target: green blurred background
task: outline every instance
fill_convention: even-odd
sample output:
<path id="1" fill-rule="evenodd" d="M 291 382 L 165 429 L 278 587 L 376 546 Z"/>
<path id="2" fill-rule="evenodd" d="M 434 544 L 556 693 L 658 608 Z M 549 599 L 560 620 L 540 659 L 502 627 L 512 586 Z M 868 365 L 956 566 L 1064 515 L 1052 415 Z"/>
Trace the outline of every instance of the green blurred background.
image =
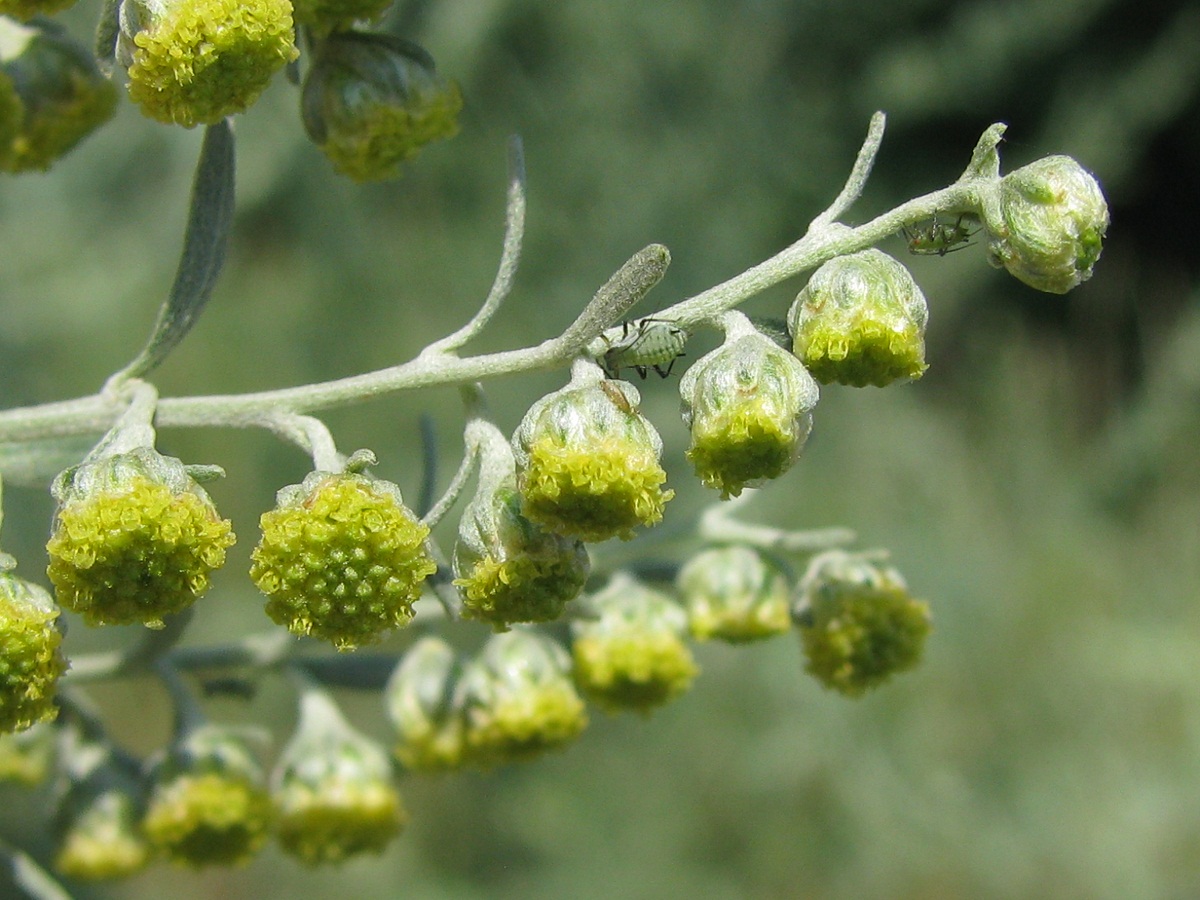
<path id="1" fill-rule="evenodd" d="M 577 747 L 529 766 L 401 784 L 413 821 L 386 856 L 312 873 L 270 849 L 245 869 L 195 872 L 159 867 L 129 882 L 100 889 L 73 886 L 79 897 L 752 898 L 1183 898 L 1200 896 L 1200 318 L 1194 214 L 1200 195 L 1200 12 L 1193 2 L 1134 4 L 1117 0 L 682 2 L 460 0 L 401 3 L 393 25 L 428 48 L 467 98 L 459 138 L 425 151 L 398 182 L 357 187 L 337 177 L 300 131 L 296 91 L 281 79 L 239 123 L 239 210 L 230 260 L 205 318 L 157 374 L 164 395 L 255 390 L 338 377 L 402 361 L 470 317 L 492 280 L 502 238 L 506 136 L 523 135 L 529 174 L 529 231 L 516 290 L 478 350 L 525 346 L 557 333 L 622 260 L 651 240 L 670 246 L 674 265 L 638 312 L 647 313 L 742 271 L 795 239 L 838 191 L 874 109 L 888 111 L 889 129 L 867 194 L 847 217 L 854 223 L 956 178 L 984 126 L 1007 121 L 1006 170 L 1051 153 L 1069 153 L 1099 175 L 1114 221 L 1094 279 L 1065 297 L 1039 294 L 986 265 L 981 245 L 941 259 L 908 257 L 898 237 L 882 247 L 907 261 L 930 300 L 929 371 L 919 383 L 887 390 L 825 388 L 806 457 L 751 508 L 758 519 L 792 527 L 851 525 L 866 545 L 886 547 L 936 618 L 924 666 L 857 702 L 829 694 L 804 674 L 797 641 L 698 650 L 703 672 L 692 693 L 647 721 L 598 714 Z M 125 102 L 116 121 L 45 176 L 8 177 L 0 186 L 0 396 L 6 408 L 88 394 L 138 350 L 174 273 L 199 134 L 148 123 Z M 187 638 L 208 643 L 268 626 L 244 573 L 260 513 L 307 469 L 299 453 L 262 433 L 163 431 L 163 451 L 229 471 L 211 492 L 242 538 Z M 458 462 L 456 392 L 438 389 L 335 411 L 326 416 L 343 450 L 373 447 L 387 476 L 415 499 L 421 476 L 417 416 L 430 411 L 443 445 L 443 482 Z M 644 407 L 663 433 L 673 487 L 668 526 L 685 527 L 712 498 L 690 480 L 674 379 L 644 384 Z M 170 720 L 157 684 L 130 679 L 95 690 L 117 734 L 142 753 L 164 742 Z M 40 577 L 51 505 L 42 487 L 5 486 L 4 544 L 26 577 Z M 0 833 L 46 859 L 45 796 L 0 787 Z M 294 718 L 287 686 L 269 677 L 253 702 L 212 701 L 215 717 L 266 723 L 283 736 Z M 494 382 L 488 396 L 505 430 L 562 375 L 548 372 Z M 346 694 L 347 711 L 362 729 L 386 737 L 377 697 Z M 134 635 L 70 623 L 73 651 L 116 646 Z M 782 316 L 801 280 L 755 298 L 747 311 Z M 94 9 L 67 17 L 86 41 Z"/>

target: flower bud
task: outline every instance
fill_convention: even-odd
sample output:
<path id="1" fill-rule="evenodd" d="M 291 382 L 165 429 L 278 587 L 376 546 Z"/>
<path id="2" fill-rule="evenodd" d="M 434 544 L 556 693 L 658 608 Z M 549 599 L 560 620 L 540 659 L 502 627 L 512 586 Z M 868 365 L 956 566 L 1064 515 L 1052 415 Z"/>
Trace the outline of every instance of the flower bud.
<path id="1" fill-rule="evenodd" d="M 875 248 L 827 260 L 814 274 L 796 298 L 788 313 L 788 326 L 794 340 L 794 353 L 821 384 L 835 382 L 861 387 L 866 385 L 885 386 L 899 379 L 918 379 L 927 367 L 924 360 L 924 337 L 928 314 L 925 298 L 904 265 Z"/>
<path id="2" fill-rule="evenodd" d="M 820 393 L 815 380 L 795 357 L 764 336 L 754 331 L 733 338 L 695 363 L 684 375 L 680 385 L 683 420 L 691 432 L 691 448 L 686 452 L 703 484 L 718 489 L 724 498 L 739 495 L 746 486 L 757 486 L 784 473 L 794 464 L 811 430 L 812 414 Z"/>
<path id="3" fill-rule="evenodd" d="M 793 612 L 807 659 L 807 670 L 826 686 L 849 696 L 856 696 L 887 681 L 894 674 L 916 667 L 931 626 L 928 605 L 912 598 L 901 575 L 896 570 L 841 551 L 829 551 L 814 558 L 801 582 L 799 600 Z"/>
<path id="4" fill-rule="evenodd" d="M 565 604 L 580 594 L 591 567 L 583 542 L 560 536 L 527 519 L 521 512 L 522 499 L 517 490 L 513 457 L 506 441 L 495 431 L 500 443 L 484 448 L 478 491 L 463 515 L 454 552 L 455 583 L 463 597 L 463 616 L 491 623 L 500 632 L 513 623 L 553 621 L 562 614 Z"/>
<path id="5" fill-rule="evenodd" d="M 198 124 L 213 124 L 250 106 L 266 87 L 274 73 L 298 56 L 294 41 L 291 3 L 287 0 L 121 0 L 120 27 L 116 50 L 117 59 L 128 71 L 130 97 L 146 115 L 158 121 L 190 128 Z"/>
<path id="6" fill-rule="evenodd" d="M 646 587 L 625 573 L 616 573 L 602 591 L 588 598 L 597 615 L 596 619 L 578 619 L 572 623 L 572 648 L 576 681 L 586 696 L 608 711 L 634 710 L 646 714 L 686 691 L 699 670 L 684 639 L 687 628 L 687 616 L 682 607 L 666 595 Z"/>
<path id="7" fill-rule="evenodd" d="M 684 565 L 677 578 L 678 589 L 686 604 L 691 633 L 700 640 L 716 638 L 733 643 L 747 642 L 769 637 L 789 631 L 791 626 L 789 585 L 781 569 L 752 547 L 733 545 L 703 550 Z"/>
<path id="8" fill-rule="evenodd" d="M 116 106 L 116 90 L 100 71 L 91 53 L 73 39 L 57 24 L 45 21 L 25 27 L 0 18 L 0 170 L 11 172 L 46 169 L 112 116 Z"/>
<path id="9" fill-rule="evenodd" d="M 262 770 L 246 743 L 231 730 L 211 724 L 195 729 L 170 748 L 151 770 L 151 790 L 143 827 L 151 844 L 173 861 L 193 866 L 241 864 L 249 860 L 265 844 L 272 817 L 272 803 L 263 786 Z"/>
<path id="10" fill-rule="evenodd" d="M 389 679 L 384 692 L 387 715 L 398 737 L 393 751 L 398 761 L 408 770 L 423 772 L 448 771 L 462 766 L 466 752 L 463 714 L 456 689 L 462 671 L 454 650 L 442 638 L 426 637 L 418 641 L 406 652 Z"/>
<path id="11" fill-rule="evenodd" d="M 524 515 L 556 532 L 587 541 L 602 541 L 615 536 L 629 539 L 637 525 L 649 526 L 661 521 L 664 507 L 675 492 L 660 489 L 667 477 L 659 463 L 663 445 L 655 428 L 638 412 L 639 393 L 627 382 L 605 380 L 597 367 L 594 378 L 576 377 L 565 387 L 538 400 L 525 415 L 512 440 L 518 468 L 518 486 L 524 498 Z"/>
<path id="12" fill-rule="evenodd" d="M 485 767 L 530 759 L 548 750 L 560 748 L 576 738 L 588 724 L 585 709 L 570 678 L 570 660 L 563 648 L 552 639 L 533 631 L 511 631 L 494 635 L 466 668 L 459 686 L 459 696 L 466 724 L 466 738 L 472 762 Z"/>
<path id="13" fill-rule="evenodd" d="M 988 258 L 992 265 L 1004 268 L 1021 281 L 1038 290 L 1060 294 L 1065 293 L 1089 278 L 1100 255 L 1109 220 L 1107 204 L 1097 180 L 1072 158 L 1060 155 L 1043 158 L 1014 171 L 1000 180 L 994 203 L 984 207 L 988 234 Z"/>
<path id="14" fill-rule="evenodd" d="M 49 722 L 39 722 L 22 731 L 14 733 L 0 733 L 0 782 L 12 782 L 31 787 L 39 784 L 45 779 L 54 755 L 55 727 Z"/>
<path id="15" fill-rule="evenodd" d="M 390 35 L 347 31 L 334 33 L 321 43 L 303 86 L 301 110 L 306 131 L 338 171 L 359 182 L 386 179 L 398 175 L 401 164 L 416 155 L 427 143 L 452 137 L 458 132 L 457 116 L 463 104 L 458 87 L 436 75 L 432 58 L 419 46 Z"/>
<path id="16" fill-rule="evenodd" d="M 62 606 L 82 615 L 89 624 L 126 624 L 141 622 L 152 628 L 163 627 L 163 616 L 184 610 L 209 589 L 211 573 L 225 563 L 225 550 L 236 542 L 229 521 L 220 518 L 211 500 L 178 459 L 163 456 L 148 447 L 86 462 L 59 475 L 52 490 L 59 504 L 51 537 L 47 545 L 50 561 L 47 571 Z"/>
<path id="17" fill-rule="evenodd" d="M 141 825 L 145 804 L 145 788 L 136 761 L 105 744 L 77 736 L 67 739 L 63 759 L 64 777 L 54 822 L 58 848 L 55 858 L 55 868 L 68 877 L 84 881 L 108 880 L 129 877 L 146 867 L 152 854 Z"/>
<path id="18" fill-rule="evenodd" d="M 4 557 L 0 557 L 0 734 L 23 730 L 38 722 L 50 720 L 56 716 L 55 693 L 58 679 L 66 671 L 68 664 L 61 650 L 61 635 L 55 626 L 60 612 L 44 589 L 8 573 Z"/>
<path id="19" fill-rule="evenodd" d="M 399 795 L 391 780 L 391 764 L 385 749 L 347 724 L 329 698 L 317 690 L 303 695 L 298 729 L 281 755 L 272 778 L 279 841 L 284 851 L 309 865 L 340 862 L 363 853 L 380 853 L 398 833 L 406 818 Z"/>
<path id="20" fill-rule="evenodd" d="M 419 598 L 423 581 L 437 568 L 424 547 L 430 530 L 404 505 L 398 486 L 365 474 L 311 472 L 302 483 L 278 491 L 276 508 L 261 517 L 262 538 L 252 555 L 251 577 L 267 597 L 266 611 L 272 620 L 295 633 L 330 641 L 341 651 L 379 640 L 385 631 L 407 624 L 413 616 L 412 604 Z"/>

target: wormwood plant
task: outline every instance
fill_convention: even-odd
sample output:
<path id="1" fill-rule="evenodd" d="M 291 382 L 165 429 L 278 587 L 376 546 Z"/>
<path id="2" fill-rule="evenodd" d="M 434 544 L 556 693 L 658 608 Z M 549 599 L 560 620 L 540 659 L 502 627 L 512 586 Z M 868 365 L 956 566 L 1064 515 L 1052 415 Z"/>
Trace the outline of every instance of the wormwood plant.
<path id="1" fill-rule="evenodd" d="M 925 370 L 926 299 L 905 266 L 873 245 L 903 232 L 913 253 L 942 256 L 984 242 L 989 261 L 1037 290 L 1063 294 L 1091 276 L 1109 219 L 1097 181 L 1070 157 L 1052 156 L 1000 176 L 1001 123 L 985 129 L 959 179 L 853 227 L 840 221 L 861 195 L 884 135 L 884 115 L 876 113 L 842 190 L 796 242 L 754 267 L 646 318 L 630 314 L 668 268 L 668 249 L 653 243 L 637 253 L 601 287 L 562 334 L 498 353 L 468 352 L 510 293 L 520 258 L 526 208 L 521 143 L 511 143 L 506 228 L 496 280 L 475 316 L 407 362 L 335 381 L 242 395 L 160 397 L 149 377 L 197 321 L 220 272 L 234 209 L 234 139 L 229 117 L 248 108 L 279 69 L 299 84 L 302 125 L 338 172 L 360 181 L 391 177 L 427 143 L 454 135 L 461 96 L 422 47 L 364 24 L 385 12 L 376 0 L 120 0 L 105 8 L 93 55 L 38 13 L 54 11 L 33 0 L 0 1 L 0 166 L 10 172 L 46 168 L 110 116 L 117 99 L 110 72 L 149 118 L 205 130 L 177 276 L 144 349 L 91 396 L 0 413 L 0 471 L 49 480 L 63 441 L 89 435 L 94 446 L 49 486 L 58 504 L 47 546 L 49 591 L 0 558 L 0 774 L 30 783 L 54 777 L 58 872 L 80 880 L 127 877 L 158 857 L 195 866 L 244 862 L 273 835 L 284 851 L 313 866 L 383 849 L 406 821 L 393 775 L 508 765 L 568 745 L 586 728 L 589 707 L 646 714 L 689 689 L 698 671 L 688 641 L 752 642 L 795 631 L 813 677 L 838 693 L 856 697 L 918 663 L 931 615 L 880 551 L 856 550 L 847 528 L 787 532 L 733 516 L 754 492 L 795 465 L 811 429 L 821 383 L 882 387 L 919 379 Z M 179 642 L 236 536 L 203 487 L 222 470 L 165 456 L 155 448 L 158 428 L 261 427 L 312 456 L 312 471 L 263 514 L 249 574 L 275 627 L 210 647 Z M 463 403 L 463 462 L 441 492 L 412 508 L 396 485 L 371 474 L 372 451 L 342 452 L 318 413 L 353 401 L 441 385 L 459 385 Z M 714 502 L 692 527 L 700 551 L 663 569 L 633 549 L 614 567 L 588 545 L 634 537 L 671 516 L 660 438 L 627 374 L 679 377 L 688 462 Z M 295 685 L 300 721 L 268 772 L 246 734 L 207 718 L 194 689 L 197 677 L 235 694 L 280 671 Z M 108 731 L 85 686 L 134 673 L 156 677 L 175 706 L 174 738 L 151 759 L 134 759 Z M 493 379 L 538 369 L 562 370 L 566 384 L 534 402 L 511 436 L 488 416 L 485 385 Z M 61 631 L 64 609 L 91 626 L 144 625 L 142 640 L 120 653 L 73 655 Z M 330 687 L 376 689 L 395 736 L 387 750 L 358 731 L 340 713 Z M 805 272 L 810 274 L 784 317 L 757 322 L 737 309 L 748 298 Z M 52 878 L 14 847 L 4 849 L 30 894 L 53 896 Z M 685 367 L 680 360 L 692 335 L 705 328 L 723 335 L 721 346 Z M 464 620 L 487 624 L 492 635 L 469 651 Z M 401 652 L 360 651 L 399 630 Z M 452 541 L 433 533 L 454 514 L 459 525 Z"/>

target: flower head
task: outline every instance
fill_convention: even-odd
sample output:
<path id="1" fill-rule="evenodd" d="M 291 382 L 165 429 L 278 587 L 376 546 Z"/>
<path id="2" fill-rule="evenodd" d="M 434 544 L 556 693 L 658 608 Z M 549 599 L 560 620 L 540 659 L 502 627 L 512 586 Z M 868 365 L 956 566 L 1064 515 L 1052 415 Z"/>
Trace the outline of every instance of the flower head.
<path id="1" fill-rule="evenodd" d="M 538 400 L 527 412 L 512 440 L 518 468 L 518 487 L 524 498 L 523 514 L 555 532 L 587 541 L 601 541 L 616 536 L 629 539 L 638 525 L 649 526 L 661 521 L 664 507 L 674 492 L 661 487 L 667 477 L 659 463 L 663 443 L 654 428 L 638 411 L 639 393 L 627 382 L 604 380 L 598 367 L 577 376 L 566 387 Z"/>
<path id="2" fill-rule="evenodd" d="M 703 357 L 685 373 L 680 385 L 684 423 L 691 431 L 691 448 L 686 452 L 703 484 L 720 490 L 723 497 L 738 496 L 746 486 L 757 486 L 784 473 L 794 464 L 811 430 L 812 414 L 820 393 L 816 382 L 796 357 L 777 346 L 773 341 L 747 325 L 747 332 L 729 334 L 724 345 Z"/>
<path id="3" fill-rule="evenodd" d="M 273 813 L 271 798 L 264 788 L 262 770 L 245 742 L 229 729 L 211 725 L 201 726 L 176 743 L 154 767 L 151 773 L 151 790 L 143 825 L 147 838 L 156 849 L 174 861 L 197 867 L 207 865 L 231 865 L 246 862 L 265 845 Z"/>
<path id="4" fill-rule="evenodd" d="M 69 667 L 60 647 L 62 637 L 56 626 L 59 611 L 45 590 L 8 572 L 6 563 L 12 560 L 0 555 L 0 734 L 23 730 L 36 723 L 52 719 L 56 716 L 55 695 L 58 679 Z"/>
<path id="5" fill-rule="evenodd" d="M 420 47 L 391 35 L 346 31 L 332 34 L 320 44 L 317 56 L 304 81 L 301 109 L 306 131 L 338 171 L 359 182 L 396 177 L 403 163 L 417 154 L 426 144 L 454 136 L 458 130 L 457 117 L 463 102 L 457 86 L 437 76 L 432 58 Z"/>
<path id="6" fill-rule="evenodd" d="M 38 722 L 24 730 L 14 733 L 0 733 L 0 782 L 9 781 L 32 787 L 42 782 L 48 773 L 54 755 L 55 727 L 49 722 Z"/>
<path id="7" fill-rule="evenodd" d="M 563 648 L 551 639 L 532 631 L 511 631 L 494 635 L 467 667 L 459 684 L 460 702 L 466 725 L 466 740 L 472 762 L 484 766 L 529 759 L 549 750 L 560 748 L 576 738 L 587 725 L 586 712 L 570 678 L 570 660 Z"/>
<path id="8" fill-rule="evenodd" d="M 985 218 L 989 236 L 988 257 L 993 266 L 1004 268 L 1025 284 L 1046 292 L 1063 294 L 1091 277 L 1094 265 L 1100 255 L 1109 220 L 1107 203 L 1096 179 L 1073 159 L 1066 156 L 1049 156 L 1018 169 L 1001 179 L 993 204 L 985 206 Z"/>
<path id="9" fill-rule="evenodd" d="M 50 558 L 47 571 L 62 606 L 82 615 L 90 624 L 128 624 L 140 621 L 150 627 L 162 627 L 164 616 L 187 608 L 210 587 L 210 574 L 225 562 L 225 550 L 235 542 L 229 521 L 221 519 L 207 494 L 178 459 L 162 456 L 148 447 L 86 462 L 59 475 L 53 490 L 59 505 L 47 550 Z"/>
<path id="10" fill-rule="evenodd" d="M 461 767 L 466 757 L 465 726 L 461 705 L 463 697 L 456 691 L 462 667 L 453 649 L 442 638 L 426 637 L 416 642 L 405 654 L 390 677 L 384 692 L 387 714 L 397 736 L 393 751 L 396 759 L 410 771 L 431 772 L 452 770 Z"/>
<path id="11" fill-rule="evenodd" d="M 918 379 L 927 367 L 924 360 L 924 337 L 928 314 L 925 298 L 906 268 L 895 259 L 874 248 L 835 258 L 821 265 L 798 295 L 788 313 L 788 327 L 793 337 L 795 354 L 820 383 L 836 382 L 861 387 L 866 385 L 885 386 L 899 379 Z"/>
<path id="12" fill-rule="evenodd" d="M 506 630 L 511 623 L 552 621 L 562 614 L 565 604 L 580 593 L 590 570 L 589 558 L 583 542 L 556 534 L 527 518 L 522 512 L 522 498 L 517 490 L 513 454 L 499 432 L 489 430 L 492 439 L 483 447 L 479 489 L 463 515 L 454 552 L 455 583 L 464 598 L 464 616 L 491 623 L 498 630 Z"/>
<path id="13" fill-rule="evenodd" d="M 276 508 L 261 517 L 262 539 L 252 555 L 251 577 L 267 597 L 266 614 L 293 632 L 328 640 L 344 651 L 377 640 L 389 629 L 405 625 L 413 616 L 412 604 L 419 598 L 423 581 L 437 569 L 424 547 L 429 531 L 404 504 L 398 488 L 390 482 L 353 472 L 333 473 L 317 471 L 307 476 L 303 483 L 280 490 Z"/>
<path id="14" fill-rule="evenodd" d="M 383 748 L 347 724 L 329 698 L 319 691 L 307 691 L 302 697 L 300 721 L 296 733 L 283 752 L 272 777 L 279 841 L 284 850 L 309 865 L 339 862 L 362 853 L 380 853 L 399 832 L 406 817 L 399 794 L 391 780 L 391 763 Z"/>
<path id="15" fill-rule="evenodd" d="M 678 588 L 685 601 L 691 633 L 701 640 L 716 638 L 734 643 L 758 640 L 789 631 L 791 627 L 789 585 L 781 569 L 752 547 L 740 545 L 730 545 L 701 551 L 684 565 L 677 579 Z"/>
<path id="16" fill-rule="evenodd" d="M 625 573 L 617 573 L 603 590 L 587 599 L 598 616 L 594 619 L 578 619 L 572 623 L 572 652 L 576 682 L 588 697 L 609 711 L 632 710 L 646 713 L 685 692 L 699 670 L 684 639 L 688 619 L 683 609 L 668 596 L 644 586 Z"/>
<path id="17" fill-rule="evenodd" d="M 0 20 L 0 170 L 11 172 L 47 169 L 114 114 L 117 97 L 116 90 L 100 71 L 92 55 L 55 23 L 43 20 L 25 27 Z"/>
<path id="18" fill-rule="evenodd" d="M 258 98 L 275 72 L 298 56 L 294 41 L 291 3 L 287 0 L 123 0 L 120 7 L 120 28 L 116 57 L 128 70 L 130 96 L 147 116 L 168 124 L 178 124 L 189 128 L 199 124 L 214 124 L 226 116 L 243 111 Z"/>
<path id="19" fill-rule="evenodd" d="M 826 686 L 849 696 L 856 696 L 887 681 L 892 675 L 916 666 L 931 627 L 928 604 L 912 598 L 901 575 L 896 570 L 841 551 L 829 551 L 814 558 L 800 585 L 800 598 L 793 612 L 807 658 L 807 670 Z"/>

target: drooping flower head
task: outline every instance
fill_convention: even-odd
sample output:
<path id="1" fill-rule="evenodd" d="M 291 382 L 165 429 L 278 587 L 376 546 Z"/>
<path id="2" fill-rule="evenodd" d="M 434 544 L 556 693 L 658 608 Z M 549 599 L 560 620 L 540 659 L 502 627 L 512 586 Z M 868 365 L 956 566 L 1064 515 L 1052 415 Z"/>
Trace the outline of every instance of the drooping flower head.
<path id="1" fill-rule="evenodd" d="M 190 128 L 198 124 L 214 124 L 229 115 L 243 111 L 257 99 L 277 71 L 299 55 L 294 45 L 292 10 L 290 0 L 123 0 L 120 7 L 120 29 L 116 50 L 117 59 L 128 71 L 130 97 L 146 115 L 158 121 Z"/>
<path id="2" fill-rule="evenodd" d="M 734 643 L 758 640 L 790 631 L 791 625 L 789 585 L 783 571 L 756 549 L 743 545 L 729 545 L 704 550 L 692 557 L 681 569 L 677 579 L 678 589 L 686 605 L 691 633 L 702 641 L 715 638 Z"/>
<path id="3" fill-rule="evenodd" d="M 527 760 L 573 741 L 587 725 L 587 714 L 570 677 L 570 659 L 563 648 L 552 639 L 534 631 L 515 630 L 494 635 L 467 666 L 459 685 L 460 703 L 466 723 L 466 740 L 472 763 L 486 767 L 508 762 Z"/>
<path id="4" fill-rule="evenodd" d="M 631 710 L 646 713 L 686 692 L 698 672 L 698 668 L 684 638 L 688 628 L 686 612 L 673 599 L 640 583 L 626 573 L 617 572 L 604 589 L 588 598 L 588 606 L 597 614 L 595 619 L 580 618 L 572 622 L 572 652 L 576 682 L 587 697 L 609 711 Z"/>
<path id="5" fill-rule="evenodd" d="M 807 670 L 826 686 L 849 696 L 857 696 L 887 681 L 892 675 L 916 667 L 931 626 L 928 605 L 912 597 L 902 576 L 892 567 L 879 565 L 862 556 L 839 551 L 829 551 L 814 558 L 800 584 L 799 597 L 793 612 L 807 659 Z"/>
<path id="6" fill-rule="evenodd" d="M 47 169 L 114 114 L 118 92 L 100 71 L 92 54 L 57 24 L 43 19 L 24 27 L 0 17 L 0 171 L 16 172 Z"/>
<path id="7" fill-rule="evenodd" d="M 560 617 L 566 604 L 580 593 L 590 570 L 589 556 L 581 541 L 559 535 L 530 520 L 522 512 L 522 498 L 517 489 L 514 458 L 506 440 L 494 426 L 479 424 L 476 430 L 487 429 L 482 448 L 478 491 L 464 512 L 454 553 L 455 584 L 463 595 L 463 616 L 491 623 L 499 631 L 514 623 L 549 622 Z"/>
<path id="8" fill-rule="evenodd" d="M 1066 156 L 1050 156 L 1013 171 L 1002 179 L 994 196 L 986 198 L 984 213 L 988 234 L 988 257 L 993 266 L 1005 268 L 1022 282 L 1041 291 L 1063 294 L 1091 277 L 1094 265 L 1099 258 L 1109 221 L 1107 203 L 1096 179 L 1073 159 Z"/>
<path id="9" fill-rule="evenodd" d="M 812 411 L 819 397 L 819 385 L 795 357 L 755 330 L 744 318 L 732 319 L 723 346 L 699 359 L 685 374 L 680 384 L 684 422 L 691 432 L 691 448 L 686 452 L 703 484 L 718 489 L 725 498 L 739 495 L 746 486 L 757 486 L 784 473 L 795 463 L 812 427 Z M 732 327 L 733 322 L 744 323 L 743 327 Z"/>
<path id="10" fill-rule="evenodd" d="M 905 266 L 883 252 L 874 248 L 828 260 L 815 272 L 795 300 L 788 313 L 788 326 L 794 340 L 794 353 L 817 380 L 824 384 L 835 382 L 861 387 L 866 385 L 885 386 L 897 380 L 919 378 L 925 370 L 924 338 L 928 315 L 925 298 Z"/>
<path id="11" fill-rule="evenodd" d="M 14 733 L 0 732 L 0 782 L 13 782 L 29 787 L 38 785 L 47 777 L 54 754 L 55 728 L 51 722 L 38 722 L 23 730 Z"/>
<path id="12" fill-rule="evenodd" d="M 408 770 L 422 772 L 448 771 L 460 768 L 466 759 L 467 753 L 462 703 L 465 697 L 457 689 L 463 667 L 453 649 L 441 638 L 425 636 L 408 649 L 390 677 L 384 692 L 387 715 L 396 733 L 394 756 Z"/>
<path id="13" fill-rule="evenodd" d="M 144 447 L 111 456 L 102 456 L 62 473 L 52 488 L 59 505 L 47 550 L 50 560 L 47 571 L 62 606 L 83 616 L 91 624 L 127 624 L 140 622 L 152 628 L 163 627 L 163 616 L 182 611 L 209 589 L 211 573 L 225 563 L 225 550 L 235 542 L 229 521 L 220 518 L 210 498 L 183 463 Z"/>
<path id="14" fill-rule="evenodd" d="M 241 864 L 248 861 L 266 842 L 273 815 L 271 799 L 264 787 L 261 767 L 244 739 L 228 728 L 205 724 L 175 743 L 152 768 L 150 796 L 143 824 L 145 834 L 156 850 L 175 862 L 192 866 Z"/>
<path id="15" fill-rule="evenodd" d="M 399 794 L 391 780 L 391 763 L 383 747 L 351 727 L 326 695 L 318 691 L 306 691 L 302 697 L 300 719 L 295 735 L 284 750 L 272 776 L 272 790 L 277 812 L 277 834 L 283 850 L 306 864 L 338 863 L 364 853 L 380 853 L 400 831 L 406 818 Z"/>
<path id="16" fill-rule="evenodd" d="M 526 414 L 512 439 L 518 472 L 518 487 L 524 497 L 524 515 L 555 532 L 587 541 L 602 541 L 617 535 L 628 540 L 637 526 L 650 526 L 662 520 L 663 508 L 674 492 L 661 487 L 667 477 L 659 463 L 663 445 L 657 431 L 638 410 L 640 397 L 635 387 L 623 381 L 606 380 L 596 365 L 577 365 L 569 385 L 538 400 Z"/>
<path id="17" fill-rule="evenodd" d="M 0 553 L 0 733 L 21 731 L 37 723 L 52 719 L 56 716 L 55 695 L 58 679 L 69 667 L 61 649 L 62 637 L 55 624 L 60 612 L 45 590 L 10 573 L 12 558 Z"/>
<path id="18" fill-rule="evenodd" d="M 424 580 L 437 569 L 424 546 L 430 530 L 404 505 L 398 486 L 359 472 L 332 473 L 319 471 L 308 474 L 303 483 L 279 490 L 276 508 L 261 516 L 262 537 L 252 556 L 251 577 L 267 597 L 266 613 L 294 633 L 327 640 L 343 651 L 379 640 L 386 631 L 409 623 Z"/>
<path id="19" fill-rule="evenodd" d="M 361 183 L 398 176 L 401 164 L 416 155 L 426 144 L 455 136 L 458 130 L 457 116 L 463 104 L 458 86 L 437 76 L 432 58 L 421 47 L 388 34 L 341 31 L 332 34 L 318 45 L 316 58 L 304 81 L 301 108 L 306 131 L 339 172 Z"/>

